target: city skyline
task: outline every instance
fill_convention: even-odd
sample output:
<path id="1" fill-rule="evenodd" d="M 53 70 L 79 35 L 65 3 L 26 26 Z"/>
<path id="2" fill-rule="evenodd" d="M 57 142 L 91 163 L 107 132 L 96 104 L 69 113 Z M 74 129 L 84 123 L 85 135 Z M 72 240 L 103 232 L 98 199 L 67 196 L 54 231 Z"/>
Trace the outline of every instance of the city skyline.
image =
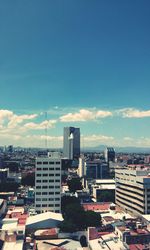
<path id="1" fill-rule="evenodd" d="M 36 112 L 28 113 L 14 112 L 10 110 L 0 110 L 0 141 L 2 146 L 12 144 L 15 146 L 34 147 L 45 147 L 45 141 L 47 137 L 47 146 L 51 148 L 63 147 L 63 127 L 70 126 L 79 127 L 81 131 L 81 148 L 94 147 L 99 145 L 116 146 L 126 146 L 149 147 L 150 143 L 150 138 L 148 129 L 150 120 L 150 110 L 139 110 L 132 108 L 128 108 L 112 110 L 89 108 L 79 109 L 75 108 L 69 109 L 63 109 L 55 106 L 54 108 L 45 112 Z M 115 126 L 117 122 L 118 126 Z"/>
<path id="2" fill-rule="evenodd" d="M 96 146 L 103 144 L 109 146 L 127 146 L 150 147 L 150 103 L 149 99 L 150 85 L 150 59 L 150 36 L 149 29 L 150 19 L 149 10 L 150 4 L 149 0 L 141 1 L 128 0 L 122 3 L 118 0 L 74 1 L 52 1 L 46 0 L 42 3 L 38 0 L 24 2 L 10 1 L 0 2 L 0 29 L 1 33 L 0 48 L 0 145 L 7 145 L 41 147 L 45 146 L 45 131 L 47 127 L 48 141 L 48 147 L 63 147 L 63 128 L 67 126 L 79 127 L 81 131 L 81 148 Z"/>

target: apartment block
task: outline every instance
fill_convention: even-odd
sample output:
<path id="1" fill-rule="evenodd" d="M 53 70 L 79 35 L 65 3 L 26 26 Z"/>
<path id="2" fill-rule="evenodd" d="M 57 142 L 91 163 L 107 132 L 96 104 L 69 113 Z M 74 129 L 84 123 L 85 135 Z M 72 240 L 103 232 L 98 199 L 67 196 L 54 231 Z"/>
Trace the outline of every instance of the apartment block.
<path id="1" fill-rule="evenodd" d="M 50 153 L 48 153 L 48 156 L 44 157 L 40 157 L 36 158 L 36 164 L 35 185 L 35 209 L 37 213 L 40 213 L 49 211 L 54 212 L 58 212 L 58 214 L 61 210 L 61 157 L 60 153 L 54 152 Z"/>

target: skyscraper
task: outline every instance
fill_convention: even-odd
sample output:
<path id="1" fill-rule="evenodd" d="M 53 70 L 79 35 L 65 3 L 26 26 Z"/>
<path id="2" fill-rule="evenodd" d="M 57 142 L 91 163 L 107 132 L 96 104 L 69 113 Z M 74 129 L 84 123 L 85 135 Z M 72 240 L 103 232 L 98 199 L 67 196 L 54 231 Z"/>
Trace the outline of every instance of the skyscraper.
<path id="1" fill-rule="evenodd" d="M 67 159 L 72 159 L 72 160 L 76 158 L 79 158 L 80 154 L 80 130 L 79 128 L 71 127 L 64 127 L 64 132 L 63 149 L 64 157 L 69 158 Z"/>
<path id="2" fill-rule="evenodd" d="M 106 162 L 111 162 L 109 161 L 114 162 L 115 162 L 115 152 L 114 148 L 111 147 L 107 147 L 105 150 L 105 158 Z"/>
<path id="3" fill-rule="evenodd" d="M 60 154 L 56 152 L 51 152 L 48 156 L 38 157 L 36 159 L 36 164 L 35 185 L 35 208 L 38 213 L 41 213 L 45 211 L 60 212 L 61 210 L 61 158 Z"/>

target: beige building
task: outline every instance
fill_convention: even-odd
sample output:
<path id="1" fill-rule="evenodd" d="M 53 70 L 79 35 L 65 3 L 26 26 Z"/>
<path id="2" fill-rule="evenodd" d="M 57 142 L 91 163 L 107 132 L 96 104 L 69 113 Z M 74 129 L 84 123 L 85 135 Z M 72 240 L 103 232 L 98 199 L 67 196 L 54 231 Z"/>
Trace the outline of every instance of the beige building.
<path id="1" fill-rule="evenodd" d="M 150 212 L 150 168 L 146 167 L 138 167 L 134 166 L 129 166 L 129 168 L 127 169 L 117 169 L 115 170 L 116 182 L 116 204 L 124 209 L 124 210 L 137 215 L 140 214 L 149 214 Z"/>

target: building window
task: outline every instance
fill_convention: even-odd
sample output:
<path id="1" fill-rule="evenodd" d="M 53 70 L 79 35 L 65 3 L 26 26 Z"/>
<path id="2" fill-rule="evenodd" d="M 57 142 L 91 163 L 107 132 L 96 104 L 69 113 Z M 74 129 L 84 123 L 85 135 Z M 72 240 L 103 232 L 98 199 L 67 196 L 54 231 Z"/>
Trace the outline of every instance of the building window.
<path id="1" fill-rule="evenodd" d="M 49 162 L 50 165 L 51 163 L 51 165 L 55 163 L 53 162 Z"/>
<path id="2" fill-rule="evenodd" d="M 37 174 L 37 176 L 41 176 L 41 174 Z"/>
<path id="3" fill-rule="evenodd" d="M 49 207 L 54 207 L 54 204 L 49 204 Z"/>
<path id="4" fill-rule="evenodd" d="M 47 201 L 47 198 L 42 198 L 42 201 Z"/>
<path id="5" fill-rule="evenodd" d="M 36 201 L 41 201 L 41 199 L 40 198 L 36 198 Z"/>
<path id="6" fill-rule="evenodd" d="M 57 165 L 61 164 L 59 163 L 61 162 L 56 162 Z"/>
<path id="7" fill-rule="evenodd" d="M 47 189 L 49 187 L 46 186 L 42 186 L 43 189 Z"/>
<path id="8" fill-rule="evenodd" d="M 54 174 L 49 174 L 49 176 L 54 176 Z"/>
<path id="9" fill-rule="evenodd" d="M 49 193 L 46 192 L 42 192 L 42 195 L 47 195 Z"/>
<path id="10" fill-rule="evenodd" d="M 50 195 L 54 195 L 54 192 L 49 192 Z"/>
<path id="11" fill-rule="evenodd" d="M 43 165 L 48 165 L 48 162 L 43 162 Z"/>
<path id="12" fill-rule="evenodd" d="M 36 204 L 36 207 L 41 207 L 41 204 Z"/>
<path id="13" fill-rule="evenodd" d="M 38 171 L 43 169 L 41 169 L 41 168 L 37 168 Z"/>
<path id="14" fill-rule="evenodd" d="M 44 171 L 48 171 L 48 168 L 43 168 Z"/>
<path id="15" fill-rule="evenodd" d="M 55 201 L 60 201 L 60 198 L 55 198 Z"/>
<path id="16" fill-rule="evenodd" d="M 50 186 L 48 187 L 53 189 L 54 187 L 55 186 Z"/>
<path id="17" fill-rule="evenodd" d="M 36 195 L 41 195 L 41 192 L 36 192 Z"/>
<path id="18" fill-rule="evenodd" d="M 55 192 L 55 194 L 60 194 L 60 192 Z"/>
<path id="19" fill-rule="evenodd" d="M 47 207 L 47 204 L 42 204 L 42 207 Z"/>
<path id="20" fill-rule="evenodd" d="M 36 189 L 41 189 L 41 186 L 36 186 Z"/>
<path id="21" fill-rule="evenodd" d="M 49 201 L 54 201 L 54 198 L 49 198 Z"/>
<path id="22" fill-rule="evenodd" d="M 41 180 L 36 180 L 37 183 L 41 183 Z"/>
<path id="23" fill-rule="evenodd" d="M 55 182 L 60 182 L 60 180 L 55 180 Z"/>
<path id="24" fill-rule="evenodd" d="M 54 168 L 49 168 L 49 170 L 54 170 Z"/>
<path id="25" fill-rule="evenodd" d="M 54 180 L 49 180 L 49 182 L 54 182 Z"/>
<path id="26" fill-rule="evenodd" d="M 48 174 L 43 174 L 43 176 L 48 176 Z"/>
<path id="27" fill-rule="evenodd" d="M 47 180 L 43 180 L 43 183 L 47 183 L 49 181 Z"/>
<path id="28" fill-rule="evenodd" d="M 60 170 L 60 168 L 56 168 L 56 170 Z"/>
<path id="29" fill-rule="evenodd" d="M 60 174 L 55 174 L 55 176 L 60 176 Z"/>
<path id="30" fill-rule="evenodd" d="M 55 204 L 55 207 L 59 207 L 60 205 L 59 204 Z"/>
<path id="31" fill-rule="evenodd" d="M 37 165 L 41 165 L 43 163 L 41 162 L 37 162 Z"/>

